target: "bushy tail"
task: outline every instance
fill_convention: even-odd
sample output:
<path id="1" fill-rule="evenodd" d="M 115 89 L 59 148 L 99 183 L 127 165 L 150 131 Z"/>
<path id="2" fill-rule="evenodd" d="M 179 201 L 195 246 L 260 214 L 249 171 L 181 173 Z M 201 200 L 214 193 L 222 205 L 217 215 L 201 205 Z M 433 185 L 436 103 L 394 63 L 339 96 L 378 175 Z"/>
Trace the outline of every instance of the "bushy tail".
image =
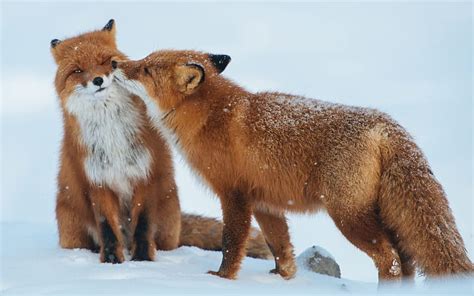
<path id="1" fill-rule="evenodd" d="M 472 274 L 473 266 L 467 255 L 463 240 L 458 231 L 444 192 L 442 188 L 433 175 L 421 151 L 408 136 L 403 134 L 395 140 L 382 150 L 383 159 L 379 199 L 380 215 L 385 225 L 389 227 L 395 234 L 399 243 L 398 247 L 415 260 L 417 266 L 426 276 L 431 277 L 459 274 Z"/>
<path id="2" fill-rule="evenodd" d="M 197 215 L 186 214 L 182 213 L 182 223 L 180 239 L 180 246 L 194 246 L 207 250 L 222 251 L 222 239 L 223 223 L 213 218 L 204 217 Z M 247 256 L 255 258 L 268 259 L 272 258 L 272 255 L 268 247 L 262 234 L 258 229 L 252 228 L 251 230 L 249 239 L 247 243 Z"/>

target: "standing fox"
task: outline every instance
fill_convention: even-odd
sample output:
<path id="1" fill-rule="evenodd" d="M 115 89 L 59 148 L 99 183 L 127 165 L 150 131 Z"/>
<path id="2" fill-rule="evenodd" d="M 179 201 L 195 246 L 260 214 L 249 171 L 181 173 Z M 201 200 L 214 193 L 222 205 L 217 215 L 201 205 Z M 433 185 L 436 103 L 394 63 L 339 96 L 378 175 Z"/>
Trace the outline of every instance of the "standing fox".
<path id="1" fill-rule="evenodd" d="M 61 41 L 55 39 L 51 41 L 51 50 L 58 67 L 55 84 L 63 114 L 64 130 L 61 152 L 56 211 L 60 245 L 64 248 L 85 248 L 93 250 L 100 248 L 100 262 L 122 263 L 124 259 L 123 248 L 131 249 L 132 260 L 154 260 L 155 248 L 167 250 L 176 248 L 180 245 L 190 245 L 213 250 L 221 250 L 222 223 L 213 219 L 190 215 L 181 215 L 170 150 L 163 140 L 151 126 L 144 116 L 145 106 L 140 99 L 113 82 L 111 60 L 127 58 L 116 48 L 114 20 L 110 20 L 102 30 L 94 31 Z M 249 250 L 249 256 L 266 258 L 271 255 L 260 232 L 256 231 Z"/>
<path id="2" fill-rule="evenodd" d="M 131 92 L 141 97 L 147 105 L 147 112 L 153 124 L 162 131 L 169 143 L 176 146 L 196 172 L 203 177 L 221 199 L 224 221 L 223 244 L 223 259 L 219 270 L 210 274 L 232 279 L 236 277 L 243 256 L 253 213 L 275 258 L 276 268 L 272 271 L 289 280 L 296 272 L 293 253 L 284 212 L 307 213 L 325 209 L 348 240 L 371 257 L 378 269 L 379 280 L 400 280 L 404 277 L 413 278 L 416 265 L 429 277 L 472 272 L 473 267 L 457 229 L 443 190 L 434 177 L 422 153 L 405 130 L 387 115 L 374 110 L 329 103 L 281 93 L 250 93 L 220 75 L 231 59 L 225 55 L 213 55 L 190 51 L 159 51 L 139 61 L 112 61 L 116 80 Z"/>

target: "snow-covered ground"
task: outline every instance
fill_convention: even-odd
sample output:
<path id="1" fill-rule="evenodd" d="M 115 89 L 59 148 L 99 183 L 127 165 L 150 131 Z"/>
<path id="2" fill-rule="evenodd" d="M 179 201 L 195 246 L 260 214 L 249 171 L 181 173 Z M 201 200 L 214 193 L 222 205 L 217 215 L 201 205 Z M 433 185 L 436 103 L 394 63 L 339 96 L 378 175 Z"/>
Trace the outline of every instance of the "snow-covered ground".
<path id="1" fill-rule="evenodd" d="M 310 293 L 364 293 L 376 291 L 377 272 L 370 258 L 348 243 L 325 213 L 309 216 L 288 215 L 292 239 L 297 255 L 314 244 L 329 250 L 341 266 L 342 280 L 335 279 L 301 271 L 294 280 L 287 282 L 267 273 L 273 264 L 268 261 L 246 259 L 238 281 L 226 281 L 206 275 L 206 270 L 218 268 L 221 254 L 189 248 L 160 253 L 156 262 L 109 265 L 99 264 L 97 255 L 82 251 L 59 250 L 54 217 L 55 183 L 61 127 L 61 117 L 53 85 L 55 66 L 49 50 L 49 41 L 103 26 L 111 18 L 116 18 L 118 46 L 132 58 L 141 58 L 153 50 L 162 48 L 193 49 L 229 54 L 233 60 L 223 74 L 252 91 L 277 90 L 340 103 L 376 108 L 388 113 L 408 129 L 425 153 L 434 173 L 445 189 L 459 229 L 471 257 L 473 253 L 472 104 L 472 3 L 400 3 L 385 0 L 385 3 L 364 2 L 346 3 L 117 3 L 65 3 L 53 2 L 31 3 L 1 3 L 1 170 L 1 215 L 0 294 L 37 294 L 55 291 L 60 294 L 137 293 L 164 291 L 172 293 Z M 176 157 L 176 174 L 183 211 L 217 217 L 221 216 L 220 206 L 213 194 L 195 180 L 182 160 Z M 445 292 L 472 293 L 472 284 L 466 282 L 443 285 Z M 413 293 L 405 289 L 394 293 Z M 422 278 L 417 278 L 417 285 L 422 285 Z"/>
<path id="2" fill-rule="evenodd" d="M 326 294 L 423 293 L 472 294 L 472 280 L 456 281 L 440 284 L 434 283 L 428 284 L 422 283 L 412 286 L 378 288 L 377 284 L 360 282 L 320 275 L 307 270 L 299 264 L 299 269 L 295 278 L 289 281 L 268 272 L 273 266 L 273 261 L 249 258 L 245 259 L 238 280 L 227 280 L 206 274 L 207 270 L 213 270 L 217 268 L 221 258 L 221 252 L 204 251 L 193 247 L 184 247 L 171 251 L 159 251 L 155 262 L 139 262 L 127 261 L 122 264 L 100 264 L 98 254 L 85 250 L 62 250 L 55 244 L 56 236 L 54 225 L 19 223 L 3 223 L 2 228 L 2 278 L 0 284 L 0 295 L 49 295 L 53 294 L 68 295 L 74 294 L 83 295 L 110 294 L 130 295 L 147 294 L 163 295 L 172 294 L 227 294 L 250 295 L 273 294 Z"/>

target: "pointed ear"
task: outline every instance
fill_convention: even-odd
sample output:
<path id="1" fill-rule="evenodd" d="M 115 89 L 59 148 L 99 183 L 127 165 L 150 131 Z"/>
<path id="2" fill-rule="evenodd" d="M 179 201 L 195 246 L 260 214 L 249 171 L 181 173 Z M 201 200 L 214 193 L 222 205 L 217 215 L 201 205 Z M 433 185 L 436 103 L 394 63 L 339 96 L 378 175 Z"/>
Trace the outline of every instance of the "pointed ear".
<path id="1" fill-rule="evenodd" d="M 108 31 L 113 33 L 114 35 L 115 33 L 115 21 L 114 19 L 110 19 L 107 24 L 103 27 L 102 31 Z"/>
<path id="2" fill-rule="evenodd" d="M 50 44 L 51 48 L 55 48 L 60 42 L 61 44 L 61 40 L 57 39 L 54 39 L 50 41 Z"/>
<path id="3" fill-rule="evenodd" d="M 188 95 L 194 93 L 197 89 L 200 84 L 204 81 L 205 77 L 205 72 L 203 66 L 198 64 L 193 63 L 182 66 L 177 66 L 175 71 L 176 77 L 176 83 L 179 91 L 183 93 Z"/>
<path id="4" fill-rule="evenodd" d="M 225 69 L 231 60 L 231 57 L 227 55 L 222 55 L 208 54 L 210 60 L 216 69 L 217 69 L 218 73 L 222 73 Z"/>
<path id="5" fill-rule="evenodd" d="M 50 50 L 57 65 L 60 58 L 61 54 L 62 56 L 61 50 L 56 49 L 57 45 L 61 43 L 61 40 L 55 39 L 54 39 L 50 41 Z"/>

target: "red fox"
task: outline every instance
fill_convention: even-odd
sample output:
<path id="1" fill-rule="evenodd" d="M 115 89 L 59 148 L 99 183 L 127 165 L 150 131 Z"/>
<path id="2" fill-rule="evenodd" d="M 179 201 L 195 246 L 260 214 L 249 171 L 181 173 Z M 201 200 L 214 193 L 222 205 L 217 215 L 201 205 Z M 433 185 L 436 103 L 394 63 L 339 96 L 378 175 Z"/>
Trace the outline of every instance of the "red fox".
<path id="1" fill-rule="evenodd" d="M 287 279 L 293 277 L 296 269 L 284 212 L 311 213 L 324 208 L 347 239 L 372 258 L 378 270 L 379 281 L 409 279 L 414 276 L 415 266 L 420 268 L 428 277 L 472 272 L 473 268 L 455 223 L 442 188 L 433 175 L 421 151 L 403 128 L 387 115 L 376 110 L 340 105 L 277 92 L 251 93 L 220 75 L 231 59 L 226 55 L 215 55 L 191 51 L 158 51 L 139 61 L 113 61 L 115 80 L 131 92 L 141 97 L 147 106 L 147 112 L 152 122 L 184 156 L 196 173 L 200 175 L 219 196 L 224 217 L 223 258 L 219 271 L 209 273 L 234 280 L 240 267 L 250 227 L 251 216 L 254 215 L 275 258 L 276 267 L 273 271 Z"/>
<path id="2" fill-rule="evenodd" d="M 56 39 L 51 41 L 51 51 L 58 66 L 55 82 L 64 121 L 64 132 L 61 149 L 56 212 L 59 231 L 59 242 L 62 248 L 83 248 L 100 251 L 100 262 L 122 263 L 124 259 L 124 249 L 131 249 L 132 260 L 154 260 L 155 249 L 170 250 L 182 245 L 196 246 L 204 249 L 221 250 L 222 223 L 216 220 L 188 214 L 181 214 L 170 149 L 152 127 L 144 115 L 145 107 L 141 100 L 115 83 L 112 77 L 111 59 L 127 59 L 116 47 L 114 21 L 110 20 L 104 28 L 61 41 Z M 268 258 L 271 254 L 260 232 L 254 229 L 255 234 L 248 252 L 249 257 Z"/>

